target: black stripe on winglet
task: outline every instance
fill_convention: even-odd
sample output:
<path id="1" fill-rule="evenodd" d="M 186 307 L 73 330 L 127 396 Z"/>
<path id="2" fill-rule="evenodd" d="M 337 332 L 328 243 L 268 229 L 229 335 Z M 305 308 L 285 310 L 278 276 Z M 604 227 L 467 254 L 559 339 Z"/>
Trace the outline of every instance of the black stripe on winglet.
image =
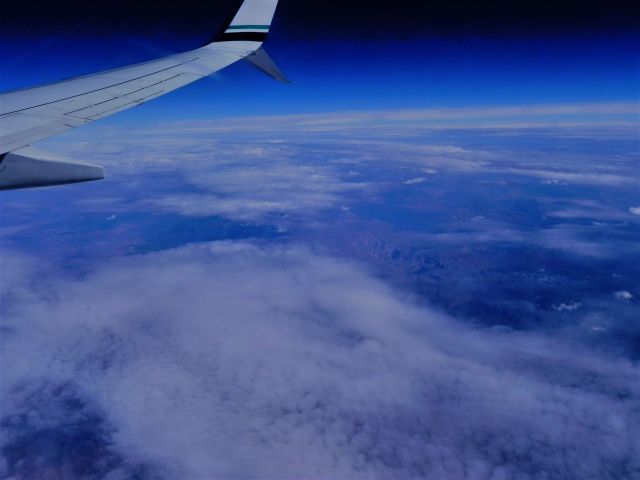
<path id="1" fill-rule="evenodd" d="M 268 34 L 265 32 L 235 32 L 231 33 L 225 33 L 216 39 L 217 42 L 234 41 L 247 41 L 262 42 L 266 41 Z"/>

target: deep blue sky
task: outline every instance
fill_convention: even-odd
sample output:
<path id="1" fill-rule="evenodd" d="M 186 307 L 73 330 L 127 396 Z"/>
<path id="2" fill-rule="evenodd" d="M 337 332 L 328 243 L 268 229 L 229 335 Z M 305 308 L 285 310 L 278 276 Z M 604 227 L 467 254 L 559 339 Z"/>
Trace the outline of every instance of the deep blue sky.
<path id="1" fill-rule="evenodd" d="M 297 85 L 289 87 L 275 83 L 243 64 L 232 67 L 211 80 L 204 81 L 113 120 L 119 122 L 170 114 L 172 118 L 202 118 L 217 116 L 369 109 L 442 107 L 638 100 L 640 77 L 638 16 L 631 2 L 619 1 L 594 6 L 565 1 L 548 4 L 537 2 L 369 2 L 354 0 L 347 2 L 301 2 L 282 0 L 267 48 Z M 0 85 L 3 91 L 133 63 L 196 47 L 207 41 L 234 8 L 234 1 L 200 2 L 190 0 L 159 5 L 139 1 L 133 6 L 120 2 L 61 2 L 10 6 L 1 20 L 3 42 L 0 47 L 5 63 Z"/>

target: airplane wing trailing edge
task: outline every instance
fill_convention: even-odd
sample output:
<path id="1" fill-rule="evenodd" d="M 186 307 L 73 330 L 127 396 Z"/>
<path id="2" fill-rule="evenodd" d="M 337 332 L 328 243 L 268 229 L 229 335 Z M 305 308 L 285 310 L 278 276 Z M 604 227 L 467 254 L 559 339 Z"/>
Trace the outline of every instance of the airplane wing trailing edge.
<path id="1" fill-rule="evenodd" d="M 0 94 L 0 190 L 58 185 L 104 179 L 104 173 L 101 167 L 59 157 L 31 148 L 32 143 L 106 117 L 147 102 L 212 74 L 240 60 L 244 59 L 277 80 L 287 82 L 286 78 L 261 46 L 266 40 L 278 0 L 245 0 L 229 25 L 208 45 L 195 50 L 144 63 L 37 87 Z"/>

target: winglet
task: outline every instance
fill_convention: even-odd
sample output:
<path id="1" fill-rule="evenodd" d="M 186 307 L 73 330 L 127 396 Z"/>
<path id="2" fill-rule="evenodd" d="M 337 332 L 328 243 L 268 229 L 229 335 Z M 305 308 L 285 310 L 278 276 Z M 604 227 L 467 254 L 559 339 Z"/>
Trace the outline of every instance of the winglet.
<path id="1" fill-rule="evenodd" d="M 292 83 L 285 75 L 262 47 L 261 47 L 246 57 L 245 60 L 269 76 L 281 82 L 290 84 Z"/>
<path id="2" fill-rule="evenodd" d="M 273 19 L 278 2 L 278 0 L 245 0 L 233 19 L 223 32 L 213 41 L 217 42 L 238 41 L 244 41 L 265 42 Z"/>

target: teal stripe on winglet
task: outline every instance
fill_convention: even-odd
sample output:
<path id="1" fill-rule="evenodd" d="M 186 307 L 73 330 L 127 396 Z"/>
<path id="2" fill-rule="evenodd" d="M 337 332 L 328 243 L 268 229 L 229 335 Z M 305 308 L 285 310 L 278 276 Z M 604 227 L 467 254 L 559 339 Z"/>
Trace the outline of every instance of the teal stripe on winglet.
<path id="1" fill-rule="evenodd" d="M 229 26 L 228 30 L 245 30 L 249 29 L 254 30 L 269 30 L 270 26 L 266 25 L 232 25 L 234 26 Z"/>

